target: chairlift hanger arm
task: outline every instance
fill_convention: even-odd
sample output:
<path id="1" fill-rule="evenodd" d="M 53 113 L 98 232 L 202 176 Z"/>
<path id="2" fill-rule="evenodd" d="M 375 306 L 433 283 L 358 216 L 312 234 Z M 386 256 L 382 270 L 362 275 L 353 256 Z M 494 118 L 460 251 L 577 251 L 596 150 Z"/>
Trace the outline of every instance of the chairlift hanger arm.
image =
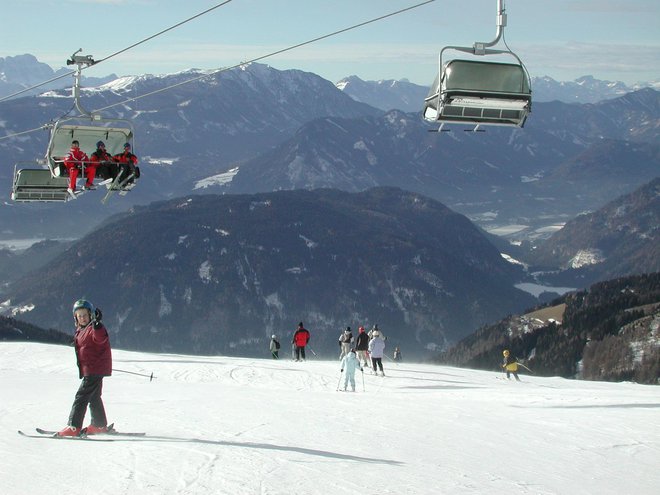
<path id="1" fill-rule="evenodd" d="M 487 47 L 491 47 L 497 44 L 503 36 L 504 28 L 507 24 L 507 17 L 505 11 L 504 0 L 497 0 L 497 18 L 496 22 L 497 28 L 496 35 L 495 39 L 489 42 L 475 42 L 473 46 L 474 54 L 477 55 L 481 55 L 485 54 L 485 50 Z"/>

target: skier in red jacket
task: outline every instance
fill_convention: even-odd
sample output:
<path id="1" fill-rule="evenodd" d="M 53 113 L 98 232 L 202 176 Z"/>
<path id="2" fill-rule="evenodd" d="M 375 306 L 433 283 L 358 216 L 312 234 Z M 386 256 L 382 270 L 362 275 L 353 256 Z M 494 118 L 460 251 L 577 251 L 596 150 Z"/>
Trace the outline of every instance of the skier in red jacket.
<path id="1" fill-rule="evenodd" d="M 84 168 L 85 176 L 87 180 L 84 189 L 95 189 L 93 182 L 96 172 L 96 164 L 90 161 L 87 155 L 80 149 L 78 140 L 74 140 L 68 153 L 64 160 L 64 164 L 68 171 L 69 175 L 69 192 L 75 192 L 76 188 L 76 183 L 79 173 L 79 168 Z"/>
<path id="2" fill-rule="evenodd" d="M 73 313 L 76 330 L 74 338 L 79 375 L 82 380 L 81 384 L 75 396 L 69 417 L 68 426 L 56 434 L 60 436 L 80 436 L 84 418 L 88 405 L 91 413 L 91 423 L 86 429 L 87 435 L 108 432 L 107 419 L 101 395 L 104 376 L 110 376 L 112 371 L 112 359 L 108 333 L 101 322 L 102 314 L 99 309 L 95 309 L 89 301 L 81 299 L 75 302 L 73 308 Z"/>
<path id="3" fill-rule="evenodd" d="M 131 143 L 124 143 L 124 152 L 113 156 L 114 161 L 118 163 L 120 170 L 119 183 L 123 182 L 128 178 L 131 173 L 133 176 L 127 183 L 133 183 L 136 179 L 140 177 L 140 172 L 137 166 L 138 160 L 137 156 L 131 152 Z"/>
<path id="4" fill-rule="evenodd" d="M 295 361 L 304 361 L 306 357 L 305 356 L 305 348 L 308 343 L 310 339 L 310 334 L 308 330 L 303 327 L 303 322 L 299 322 L 298 328 L 294 334 L 293 340 L 292 342 L 295 346 Z"/>

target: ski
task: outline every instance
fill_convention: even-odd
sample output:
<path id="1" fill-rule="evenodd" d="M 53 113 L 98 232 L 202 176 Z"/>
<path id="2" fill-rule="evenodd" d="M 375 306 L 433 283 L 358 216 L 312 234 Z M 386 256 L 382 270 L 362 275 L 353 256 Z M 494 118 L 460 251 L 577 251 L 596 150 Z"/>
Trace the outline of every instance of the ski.
<path id="1" fill-rule="evenodd" d="M 145 436 L 147 432 L 128 432 L 118 431 L 114 429 L 114 423 L 109 425 L 108 426 L 108 431 L 105 433 L 99 433 L 92 435 L 87 435 L 86 428 L 82 428 L 81 436 L 95 436 L 93 437 L 109 435 L 122 436 Z M 58 432 L 40 428 L 36 428 L 37 432 L 42 435 L 54 435 Z"/>
<path id="2" fill-rule="evenodd" d="M 87 436 L 75 436 L 63 437 L 57 436 L 54 432 L 52 435 L 47 433 L 31 434 L 18 430 L 18 434 L 30 438 L 48 439 L 65 440 L 70 440 L 99 441 L 106 441 L 110 442 L 115 440 L 111 439 L 94 438 Z M 37 429 L 37 431 L 47 431 L 45 430 Z"/>
<path id="3" fill-rule="evenodd" d="M 126 178 L 119 183 L 120 173 L 115 180 L 111 184 L 107 185 L 108 191 L 104 197 L 101 202 L 105 204 L 109 198 L 114 192 L 118 191 L 122 191 L 124 187 L 128 182 L 128 181 L 134 177 L 135 173 L 130 173 Z"/>
<path id="4" fill-rule="evenodd" d="M 131 432 L 117 431 L 114 427 L 114 423 L 109 425 L 108 426 L 108 432 L 104 434 L 99 434 L 102 435 L 106 435 L 127 436 L 145 436 L 147 432 Z"/>

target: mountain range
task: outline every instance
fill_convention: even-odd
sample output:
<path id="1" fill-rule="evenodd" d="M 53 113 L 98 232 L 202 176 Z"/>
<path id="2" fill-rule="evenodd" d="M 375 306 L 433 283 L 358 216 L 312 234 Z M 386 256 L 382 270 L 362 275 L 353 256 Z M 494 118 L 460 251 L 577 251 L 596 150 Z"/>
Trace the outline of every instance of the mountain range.
<path id="1" fill-rule="evenodd" d="M 111 117 L 132 119 L 136 128 L 135 150 L 142 160 L 143 177 L 134 193 L 103 208 L 92 194 L 70 205 L 0 205 L 1 234 L 7 237 L 61 237 L 61 232 L 88 232 L 100 221 L 133 205 L 193 193 L 259 192 L 280 189 L 327 187 L 355 191 L 379 185 L 396 185 L 431 197 L 468 216 L 486 230 L 505 233 L 513 224 L 520 239 L 544 236 L 549 229 L 585 211 L 597 209 L 612 198 L 631 191 L 655 177 L 658 166 L 659 92 L 649 88 L 595 104 L 535 103 L 532 119 L 524 129 L 490 129 L 485 133 L 466 133 L 458 126 L 453 132 L 438 134 L 416 114 L 392 110 L 386 112 L 350 98 L 331 83 L 313 74 L 293 70 L 279 71 L 257 63 L 224 72 L 190 71 L 171 75 L 121 78 L 99 87 L 83 90 L 84 105 L 89 109 L 113 107 L 105 112 Z M 0 102 L 0 111 L 7 134 L 31 129 L 67 112 L 72 106 L 65 90 Z M 0 150 L 8 162 L 0 171 L 0 186 L 9 191 L 13 163 L 38 158 L 46 146 L 47 133 L 42 131 L 0 141 Z M 128 105 L 122 102 L 140 95 L 151 95 Z M 194 78 L 195 82 L 174 87 Z"/>
<path id="2" fill-rule="evenodd" d="M 72 77 L 64 77 L 74 72 L 70 69 L 64 68 L 53 70 L 49 65 L 39 61 L 32 54 L 25 54 L 16 56 L 0 57 L 0 98 L 19 92 L 52 79 L 58 79 L 26 93 L 34 95 L 44 91 L 44 89 L 59 89 L 70 87 L 72 83 Z M 97 86 L 118 78 L 115 74 L 101 77 L 83 77 L 84 84 L 88 86 Z"/>
<path id="3" fill-rule="evenodd" d="M 392 346 L 404 343 L 411 357 L 446 347 L 487 322 L 535 304 L 532 296 L 513 287 L 523 274 L 520 267 L 504 260 L 498 251 L 468 219 L 436 201 L 401 189 L 380 187 L 357 193 L 328 189 L 273 192 L 253 195 L 196 195 L 138 207 L 117 216 L 73 245 L 45 266 L 11 284 L 3 296 L 3 311 L 35 324 L 67 330 L 72 316 L 69 302 L 85 296 L 102 308 L 116 343 L 125 348 L 183 352 L 252 355 L 260 352 L 271 334 L 283 335 L 285 344 L 301 319 L 312 333 L 312 349 L 325 356 L 335 353 L 340 329 L 378 324 Z"/>
<path id="4" fill-rule="evenodd" d="M 635 91 L 649 87 L 660 90 L 660 81 L 643 84 L 628 86 L 621 82 L 604 81 L 596 79 L 591 76 L 584 76 L 569 82 L 559 82 L 547 76 L 531 78 L 534 102 L 541 102 L 560 101 L 566 103 L 596 103 L 604 100 L 616 98 Z M 389 80 L 365 81 L 354 75 L 342 79 L 336 83 L 337 88 L 347 93 L 354 99 L 385 111 L 396 109 L 408 112 L 421 112 L 420 104 L 428 94 L 433 77 L 429 78 L 429 86 L 423 86 L 412 83 L 407 80 Z"/>
<path id="5" fill-rule="evenodd" d="M 581 286 L 587 285 L 599 280 L 605 280 L 638 273 L 660 272 L 660 176 L 629 194 L 617 198 L 597 211 L 581 215 L 567 222 L 565 226 L 531 251 L 528 260 L 538 270 L 561 270 L 553 274 L 553 280 L 581 280 Z"/>

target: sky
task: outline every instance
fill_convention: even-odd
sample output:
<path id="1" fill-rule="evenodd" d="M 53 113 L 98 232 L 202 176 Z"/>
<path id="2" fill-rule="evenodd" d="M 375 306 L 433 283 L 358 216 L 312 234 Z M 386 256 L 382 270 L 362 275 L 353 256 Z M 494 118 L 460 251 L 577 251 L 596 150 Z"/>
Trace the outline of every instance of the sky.
<path id="1" fill-rule="evenodd" d="M 147 494 L 244 495 L 483 495 L 550 494 L 655 495 L 660 484 L 660 396 L 658 387 L 624 383 L 591 382 L 537 377 L 521 372 L 521 382 L 507 381 L 502 374 L 404 362 L 397 364 L 384 360 L 385 377 L 357 373 L 356 392 L 342 392 L 339 361 L 257 359 L 138 353 L 113 349 L 113 368 L 157 377 L 153 379 L 116 371 L 104 380 L 103 395 L 108 420 L 119 430 L 147 433 L 145 437 L 101 437 L 112 441 L 24 438 L 16 430 L 35 433 L 35 427 L 55 430 L 64 427 L 79 381 L 72 347 L 39 344 L 0 342 L 0 474 L 3 495 Z"/>
<path id="2" fill-rule="evenodd" d="M 235 65 L 422 2 L 418 0 L 232 0 L 225 5 L 86 71 L 87 76 L 154 74 L 174 73 L 191 68 L 214 69 Z M 583 75 L 630 84 L 660 80 L 660 3 L 656 0 L 507 0 L 505 4 L 508 20 L 504 33 L 510 48 L 523 60 L 532 76 L 548 76 L 561 81 L 571 81 Z M 490 42 L 495 38 L 497 0 L 436 0 L 430 4 L 261 61 L 279 69 L 298 69 L 313 72 L 333 82 L 350 75 L 358 75 L 362 80 L 407 79 L 419 85 L 430 85 L 438 68 L 438 55 L 442 47 L 450 45 L 471 46 L 476 41 Z M 65 65 L 66 59 L 79 48 L 100 60 L 219 4 L 219 0 L 22 0 L 3 10 L 0 22 L 0 58 L 29 53 L 56 69 Z"/>

